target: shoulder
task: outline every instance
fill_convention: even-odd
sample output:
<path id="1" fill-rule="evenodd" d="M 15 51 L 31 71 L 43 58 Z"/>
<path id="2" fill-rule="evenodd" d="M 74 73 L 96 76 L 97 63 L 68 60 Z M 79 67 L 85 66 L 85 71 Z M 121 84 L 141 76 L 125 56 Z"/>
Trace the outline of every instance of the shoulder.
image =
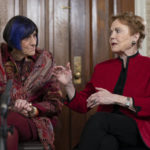
<path id="1" fill-rule="evenodd" d="M 10 46 L 9 48 L 8 45 L 5 43 L 0 43 L 0 55 L 1 55 L 3 60 L 5 60 L 5 61 L 9 59 L 10 54 L 11 50 Z"/>
<path id="2" fill-rule="evenodd" d="M 138 65 L 141 65 L 142 67 L 146 67 L 150 68 L 150 57 L 146 56 L 139 55 L 138 58 Z"/>
<path id="3" fill-rule="evenodd" d="M 138 57 L 138 58 L 140 61 L 149 63 L 150 61 L 150 57 L 141 55 L 140 53 Z"/>
<path id="4" fill-rule="evenodd" d="M 0 51 L 4 53 L 4 52 L 7 53 L 8 53 L 9 49 L 8 45 L 5 43 L 0 43 Z"/>
<path id="5" fill-rule="evenodd" d="M 119 63 L 121 61 L 117 58 L 113 59 L 107 60 L 103 62 L 97 64 L 94 69 L 108 69 L 110 67 L 115 65 Z"/>
<path id="6" fill-rule="evenodd" d="M 106 61 L 99 63 L 94 67 L 94 70 L 92 75 L 92 79 L 95 79 L 93 80 L 100 78 L 100 77 L 105 78 L 107 74 L 109 76 L 112 72 L 113 70 L 114 72 L 114 68 L 118 70 L 118 66 L 122 66 L 120 65 L 118 65 L 122 62 L 117 58 L 113 59 L 107 60 Z"/>

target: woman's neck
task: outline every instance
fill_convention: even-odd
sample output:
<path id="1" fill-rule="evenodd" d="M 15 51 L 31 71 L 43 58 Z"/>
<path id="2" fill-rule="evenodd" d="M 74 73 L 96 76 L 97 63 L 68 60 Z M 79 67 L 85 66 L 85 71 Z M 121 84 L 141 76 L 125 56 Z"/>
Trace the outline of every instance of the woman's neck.
<path id="1" fill-rule="evenodd" d="M 28 57 L 22 53 L 22 51 L 15 49 L 14 48 L 11 52 L 11 54 L 14 59 L 14 60 L 19 61 L 20 61 L 25 58 Z"/>
<path id="2" fill-rule="evenodd" d="M 133 50 L 122 52 L 124 53 L 119 54 L 120 57 L 123 61 L 124 66 L 126 69 L 127 57 L 135 55 L 137 53 L 137 49 L 131 49 Z"/>

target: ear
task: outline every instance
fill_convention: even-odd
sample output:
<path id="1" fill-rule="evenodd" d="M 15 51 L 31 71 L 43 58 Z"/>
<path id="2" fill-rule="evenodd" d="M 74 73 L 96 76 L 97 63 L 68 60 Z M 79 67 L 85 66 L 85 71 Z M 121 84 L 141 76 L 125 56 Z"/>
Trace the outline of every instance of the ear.
<path id="1" fill-rule="evenodd" d="M 133 41 L 137 42 L 140 36 L 140 34 L 139 33 L 135 33 L 133 36 Z"/>

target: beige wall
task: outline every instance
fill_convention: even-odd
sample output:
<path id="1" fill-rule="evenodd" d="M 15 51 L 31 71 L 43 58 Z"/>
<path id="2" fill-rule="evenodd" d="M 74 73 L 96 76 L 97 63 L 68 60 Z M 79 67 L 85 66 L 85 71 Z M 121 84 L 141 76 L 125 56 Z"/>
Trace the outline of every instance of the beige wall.
<path id="1" fill-rule="evenodd" d="M 150 0 L 141 0 L 143 1 L 139 0 L 135 0 L 135 12 L 138 16 L 139 15 L 144 18 L 146 27 L 146 37 L 143 42 L 142 47 L 140 50 L 140 52 L 141 54 L 146 56 L 150 56 Z"/>
<path id="2" fill-rule="evenodd" d="M 146 19 L 147 33 L 146 31 L 147 35 L 146 35 L 147 37 L 146 42 L 147 40 L 146 44 L 147 52 L 147 56 L 150 56 L 150 1 L 148 0 L 146 0 Z"/>
<path id="3" fill-rule="evenodd" d="M 7 0 L 3 1 L 5 0 L 0 0 L 0 42 L 4 41 L 3 40 L 2 35 L 2 33 L 7 21 L 13 16 L 19 13 L 18 0 Z"/>

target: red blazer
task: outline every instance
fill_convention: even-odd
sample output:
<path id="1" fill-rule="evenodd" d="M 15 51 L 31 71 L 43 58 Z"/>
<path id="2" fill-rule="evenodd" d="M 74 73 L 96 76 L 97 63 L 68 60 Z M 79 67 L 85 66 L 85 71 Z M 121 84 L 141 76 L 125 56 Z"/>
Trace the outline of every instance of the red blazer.
<path id="1" fill-rule="evenodd" d="M 142 56 L 138 53 L 136 55 L 128 57 L 127 64 L 127 70 L 126 79 L 123 90 L 123 95 L 125 96 L 132 97 L 134 100 L 134 105 L 136 109 L 136 113 L 131 111 L 127 108 L 123 107 L 120 106 L 120 111 L 134 119 L 136 122 L 140 133 L 146 145 L 150 148 L 150 58 Z M 119 57 L 115 59 L 109 60 L 102 63 L 96 65 L 94 72 L 91 79 L 87 84 L 84 90 L 80 92 L 76 92 L 75 96 L 70 103 L 67 104 L 70 108 L 78 112 L 83 113 L 88 111 L 88 108 L 86 106 L 87 102 L 86 101 L 87 98 L 96 91 L 94 87 L 100 87 L 108 90 L 113 93 L 122 69 L 122 61 Z M 113 108 L 113 105 L 105 105 L 101 106 L 100 104 L 97 111 L 104 111 L 111 112 Z"/>

